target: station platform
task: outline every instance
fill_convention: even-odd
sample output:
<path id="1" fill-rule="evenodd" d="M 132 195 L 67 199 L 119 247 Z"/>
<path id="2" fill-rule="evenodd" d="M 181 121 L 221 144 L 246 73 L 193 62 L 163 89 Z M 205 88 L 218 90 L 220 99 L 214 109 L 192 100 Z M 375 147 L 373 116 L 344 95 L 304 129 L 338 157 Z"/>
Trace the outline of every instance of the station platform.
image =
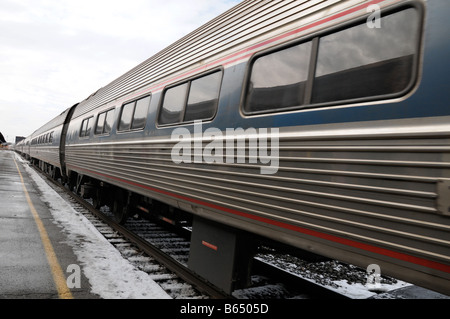
<path id="1" fill-rule="evenodd" d="M 55 215 L 71 209 L 59 204 L 54 205 L 55 199 L 46 198 L 46 193 L 52 192 L 38 187 L 39 184 L 25 161 L 13 151 L 0 150 L 0 299 L 113 299 L 168 298 L 163 290 L 152 281 L 145 277 L 145 273 L 138 271 L 122 258 L 120 253 L 79 216 L 75 216 L 74 221 L 83 223 L 73 228 L 74 224 L 68 216 L 64 217 L 66 221 Z M 111 263 L 105 265 L 105 260 Z"/>
<path id="2" fill-rule="evenodd" d="M 66 243 L 67 239 L 58 227 L 52 221 L 52 217 L 47 206 L 40 198 L 23 166 L 16 160 L 13 151 L 0 151 L 0 298 L 11 299 L 47 299 L 62 298 L 66 299 L 79 298 L 99 298 L 98 295 L 90 293 L 90 284 L 82 274 L 80 280 L 80 289 L 70 290 L 67 286 L 67 275 L 76 274 L 66 272 L 69 265 L 77 265 L 78 260 Z M 77 284 L 74 277 L 73 285 Z"/>

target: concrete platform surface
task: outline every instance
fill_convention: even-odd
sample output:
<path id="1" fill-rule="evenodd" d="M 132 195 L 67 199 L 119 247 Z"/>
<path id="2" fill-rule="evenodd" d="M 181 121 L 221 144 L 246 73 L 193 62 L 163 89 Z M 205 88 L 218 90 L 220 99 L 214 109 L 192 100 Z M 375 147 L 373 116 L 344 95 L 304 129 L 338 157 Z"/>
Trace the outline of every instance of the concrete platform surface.
<path id="1" fill-rule="evenodd" d="M 65 243 L 67 240 L 61 230 L 53 221 L 47 205 L 41 201 L 35 188 L 21 164 L 15 161 L 15 154 L 10 151 L 0 151 L 0 298 L 98 298 L 98 295 L 90 293 L 90 284 L 80 271 L 80 288 L 72 290 L 67 289 L 67 280 L 75 271 L 66 272 L 69 265 L 77 265 L 78 261 L 71 248 Z M 62 270 L 63 281 L 58 284 L 65 287 L 58 291 L 55 276 L 57 266 Z M 48 253 L 54 253 L 53 259 L 57 261 L 58 265 L 51 265 L 47 257 Z M 73 277 L 68 280 L 70 285 L 77 285 L 78 278 Z M 37 214 L 37 220 L 33 215 L 28 201 L 29 201 Z M 47 236 L 51 246 L 43 242 L 42 236 Z M 37 222 L 43 227 L 40 232 Z"/>

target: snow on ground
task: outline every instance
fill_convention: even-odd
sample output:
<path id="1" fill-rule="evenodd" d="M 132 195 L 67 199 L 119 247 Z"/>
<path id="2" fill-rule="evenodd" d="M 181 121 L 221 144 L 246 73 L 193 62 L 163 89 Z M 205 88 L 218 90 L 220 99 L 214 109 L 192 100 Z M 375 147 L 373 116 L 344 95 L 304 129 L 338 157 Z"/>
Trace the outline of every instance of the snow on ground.
<path id="1" fill-rule="evenodd" d="M 365 299 L 373 297 L 378 293 L 390 291 L 409 286 L 411 286 L 411 284 L 402 281 L 398 281 L 394 284 L 373 284 L 349 283 L 345 280 L 340 280 L 338 281 L 334 281 L 334 284 L 339 288 L 335 288 L 338 292 L 350 298 L 355 299 Z M 330 289 L 334 289 L 331 286 Z"/>
<path id="2" fill-rule="evenodd" d="M 41 200 L 47 204 L 56 223 L 62 227 L 68 238 L 67 244 L 72 247 L 84 274 L 88 279 L 91 285 L 91 292 L 97 294 L 101 297 L 107 299 L 170 299 L 169 295 L 144 272 L 139 270 L 122 257 L 115 247 L 107 241 L 89 221 L 81 213 L 77 212 L 38 175 L 21 157 L 16 154 L 16 159 L 22 163 L 29 175 L 36 184 L 41 194 Z"/>
<path id="3" fill-rule="evenodd" d="M 401 288 L 412 286 L 412 284 L 392 278 L 382 276 L 379 283 L 367 283 L 367 273 L 361 269 L 353 265 L 341 263 L 335 260 L 320 261 L 318 262 L 304 260 L 297 257 L 286 254 L 258 254 L 256 258 L 304 279 L 325 287 L 353 299 L 362 299 L 373 298 L 380 293 L 391 291 Z"/>

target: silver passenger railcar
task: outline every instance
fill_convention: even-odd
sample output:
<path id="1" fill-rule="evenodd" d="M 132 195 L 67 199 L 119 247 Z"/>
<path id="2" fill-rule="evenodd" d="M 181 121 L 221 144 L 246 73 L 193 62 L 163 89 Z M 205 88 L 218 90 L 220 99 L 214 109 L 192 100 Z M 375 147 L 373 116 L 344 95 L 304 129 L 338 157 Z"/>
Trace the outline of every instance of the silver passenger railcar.
<path id="1" fill-rule="evenodd" d="M 109 198 L 117 218 L 122 221 L 134 207 L 149 212 L 156 203 L 169 204 L 168 216 L 175 208 L 195 216 L 191 267 L 226 290 L 233 289 L 200 264 L 214 263 L 229 234 L 235 244 L 229 249 L 233 255 L 244 240 L 238 230 L 265 237 L 303 249 L 364 267 L 377 263 L 383 273 L 449 294 L 450 280 L 450 193 L 450 110 L 448 60 L 450 45 L 448 36 L 450 5 L 442 1 L 361 0 L 295 1 L 244 1 L 139 65 L 71 109 L 63 153 L 62 174 L 78 189 L 82 188 L 100 204 Z M 214 243 L 210 236 L 221 232 L 225 234 Z"/>
<path id="2" fill-rule="evenodd" d="M 25 140 L 24 153 L 28 155 L 32 162 L 55 179 L 62 177 L 62 173 L 64 166 L 64 156 L 65 134 L 67 130 L 67 126 L 73 107 L 66 110 L 43 126 L 35 131 L 32 135 Z"/>

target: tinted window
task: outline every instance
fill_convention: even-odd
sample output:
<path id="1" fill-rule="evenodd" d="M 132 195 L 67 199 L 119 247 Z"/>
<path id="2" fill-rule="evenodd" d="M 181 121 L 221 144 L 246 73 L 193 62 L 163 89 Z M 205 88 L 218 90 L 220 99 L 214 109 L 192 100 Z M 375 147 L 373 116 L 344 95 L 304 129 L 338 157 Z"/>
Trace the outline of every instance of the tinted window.
<path id="1" fill-rule="evenodd" d="M 96 127 L 95 134 L 106 134 L 110 132 L 111 131 L 114 119 L 114 109 L 113 109 L 106 112 L 99 114 L 97 121 L 97 125 Z"/>
<path id="2" fill-rule="evenodd" d="M 150 99 L 150 97 L 146 97 L 146 98 L 141 99 L 136 102 L 135 110 L 133 118 L 132 127 L 132 129 L 141 129 L 145 127 L 146 119 L 147 119 L 148 107 Z"/>
<path id="3" fill-rule="evenodd" d="M 150 101 L 150 95 L 140 99 L 126 104 L 122 107 L 121 120 L 120 119 L 119 131 L 135 130 L 144 128 L 146 121 L 148 112 L 148 108 Z M 112 125 L 112 119 L 110 118 L 106 120 L 108 120 L 110 124 L 107 125 Z"/>
<path id="4" fill-rule="evenodd" d="M 415 54 L 418 38 L 418 12 L 413 8 L 380 18 L 381 28 L 368 28 L 366 24 L 358 25 L 320 38 L 316 74 L 312 98 L 313 103 L 343 100 L 401 92 L 408 87 L 411 79 Z"/>
<path id="5" fill-rule="evenodd" d="M 80 137 L 84 137 L 86 132 L 87 125 L 87 123 L 88 125 L 87 120 L 83 120 L 80 132 Z"/>
<path id="6" fill-rule="evenodd" d="M 104 127 L 103 133 L 108 133 L 111 131 L 114 121 L 114 113 L 115 109 L 111 110 L 106 113 L 106 117 Z"/>
<path id="7" fill-rule="evenodd" d="M 312 44 L 309 42 L 260 57 L 253 63 L 249 87 L 247 92 L 246 107 L 246 112 L 254 112 L 286 108 L 304 104 L 304 99 L 306 84 L 308 77 L 309 66 Z"/>
<path id="8" fill-rule="evenodd" d="M 185 113 L 184 117 L 184 121 L 192 121 L 198 119 L 209 119 L 213 117 L 216 111 L 218 100 L 221 81 L 221 73 L 217 72 L 192 81 Z"/>
<path id="9" fill-rule="evenodd" d="M 178 123 L 182 121 L 183 112 L 186 99 L 187 87 L 188 89 L 188 83 L 187 83 L 171 88 L 166 91 L 164 95 L 164 100 L 162 108 L 159 119 L 159 124 L 167 124 Z"/>
<path id="10" fill-rule="evenodd" d="M 91 130 L 93 126 L 93 117 L 83 120 L 80 132 L 80 137 L 86 137 L 90 135 Z"/>
<path id="11" fill-rule="evenodd" d="M 216 72 L 194 79 L 174 87 L 167 89 L 164 94 L 163 102 L 159 116 L 158 122 L 162 125 L 167 124 L 175 124 L 197 120 L 210 119 L 215 115 L 217 108 L 221 82 L 222 76 L 222 72 Z"/>
<path id="12" fill-rule="evenodd" d="M 345 101 L 366 100 L 378 97 L 391 97 L 395 94 L 402 94 L 411 87 L 414 77 L 414 67 L 417 57 L 420 32 L 420 11 L 415 8 L 408 8 L 397 12 L 384 14 L 380 20 L 381 27 L 370 28 L 365 19 L 358 24 L 315 37 L 311 42 L 307 42 L 256 57 L 251 64 L 244 105 L 244 112 L 249 113 L 259 113 L 279 111 L 293 108 L 312 107 L 316 104 Z"/>
<path id="13" fill-rule="evenodd" d="M 106 116 L 106 113 L 101 113 L 98 117 L 97 124 L 95 132 L 95 134 L 102 134 L 103 132 L 104 124 Z"/>
<path id="14" fill-rule="evenodd" d="M 123 106 L 122 111 L 120 123 L 119 127 L 119 131 L 129 130 L 131 126 L 131 123 L 133 115 L 134 110 L 135 102 L 131 102 L 133 103 L 129 103 Z"/>
<path id="15" fill-rule="evenodd" d="M 93 118 L 91 118 L 86 121 L 88 122 L 86 131 L 85 136 L 90 136 L 91 131 L 93 126 Z"/>

